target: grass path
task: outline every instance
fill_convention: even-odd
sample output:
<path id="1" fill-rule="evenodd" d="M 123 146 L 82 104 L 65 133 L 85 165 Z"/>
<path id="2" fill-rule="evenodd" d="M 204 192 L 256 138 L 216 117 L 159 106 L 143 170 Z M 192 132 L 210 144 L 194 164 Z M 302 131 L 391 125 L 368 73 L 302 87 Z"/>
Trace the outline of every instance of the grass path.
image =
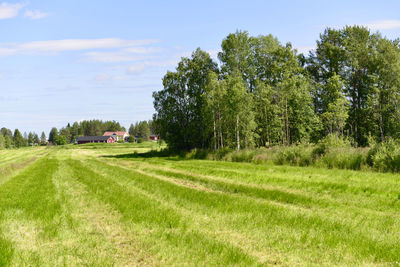
<path id="1" fill-rule="evenodd" d="M 132 266 L 199 265 L 216 266 L 237 265 L 242 266 L 275 265 L 291 266 L 296 265 L 395 265 L 400 263 L 400 175 L 325 169 L 192 160 L 178 160 L 174 158 L 145 158 L 125 156 L 133 147 L 125 146 L 89 146 L 17 151 L 0 151 L 0 197 L 0 266 L 58 266 L 62 265 L 109 266 Z M 139 147 L 140 152 L 146 147 Z"/>

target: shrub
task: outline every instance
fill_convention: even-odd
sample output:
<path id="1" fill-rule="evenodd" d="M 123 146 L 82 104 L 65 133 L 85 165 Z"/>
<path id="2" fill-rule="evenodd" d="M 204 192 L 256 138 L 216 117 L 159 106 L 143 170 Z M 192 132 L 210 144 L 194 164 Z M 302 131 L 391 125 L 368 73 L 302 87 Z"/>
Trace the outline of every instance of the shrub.
<path id="1" fill-rule="evenodd" d="M 66 138 L 66 137 L 62 135 L 59 135 L 55 137 L 55 141 L 54 141 L 56 145 L 65 145 L 67 143 Z"/>
<path id="2" fill-rule="evenodd" d="M 380 171 L 385 171 L 400 172 L 400 141 L 396 140 L 396 141 L 390 138 L 379 144 L 375 146 L 369 155 L 371 161 L 372 161 L 374 168 Z"/>
<path id="3" fill-rule="evenodd" d="M 341 148 L 351 148 L 351 144 L 350 140 L 342 136 L 338 136 L 337 134 L 329 134 L 324 138 L 320 140 L 314 148 L 312 152 L 313 157 L 316 158 L 323 156 L 323 155 L 328 153 L 330 149 Z"/>
<path id="4" fill-rule="evenodd" d="M 306 166 L 310 165 L 313 161 L 312 156 L 312 151 L 310 146 L 304 145 L 299 145 L 295 146 L 281 147 L 276 154 L 276 156 L 273 162 L 280 165 L 287 164 L 298 166 Z"/>
<path id="5" fill-rule="evenodd" d="M 319 160 L 319 161 L 324 167 L 333 168 L 347 169 L 356 170 L 360 170 L 365 163 L 366 163 L 367 153 L 365 149 L 348 147 L 338 147 L 334 148 L 330 148 Z"/>
<path id="6" fill-rule="evenodd" d="M 209 150 L 201 149 L 194 149 L 184 155 L 183 156 L 184 158 L 189 159 L 207 159 L 210 153 L 210 151 Z"/>
<path id="7" fill-rule="evenodd" d="M 242 150 L 238 151 L 233 151 L 225 156 L 230 158 L 229 162 L 230 161 L 235 162 L 252 162 L 255 154 L 255 151 L 253 150 Z"/>

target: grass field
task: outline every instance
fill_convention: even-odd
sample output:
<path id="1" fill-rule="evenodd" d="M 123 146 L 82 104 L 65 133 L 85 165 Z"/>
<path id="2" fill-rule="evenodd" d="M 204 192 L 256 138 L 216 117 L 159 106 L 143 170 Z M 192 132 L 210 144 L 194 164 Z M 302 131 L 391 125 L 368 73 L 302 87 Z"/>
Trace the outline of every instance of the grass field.
<path id="1" fill-rule="evenodd" d="M 25 266 L 87 265 L 91 266 L 170 265 L 180 266 L 187 265 L 237 265 L 244 266 L 267 265 L 400 265 L 400 175 L 394 174 L 302 167 L 281 166 L 199 160 L 184 160 L 173 157 L 143 157 L 139 154 L 149 150 L 149 144 L 129 145 L 107 145 L 68 146 L 61 148 L 37 148 L 0 151 L 0 265 Z"/>

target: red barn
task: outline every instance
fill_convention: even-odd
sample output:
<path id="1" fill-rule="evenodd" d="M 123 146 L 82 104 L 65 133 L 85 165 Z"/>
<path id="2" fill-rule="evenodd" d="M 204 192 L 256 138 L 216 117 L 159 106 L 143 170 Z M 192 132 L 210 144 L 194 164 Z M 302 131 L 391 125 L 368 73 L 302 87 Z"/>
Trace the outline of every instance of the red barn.
<path id="1" fill-rule="evenodd" d="M 85 136 L 81 137 L 77 137 L 76 139 L 76 143 L 78 144 L 93 143 L 114 143 L 115 141 L 115 139 L 111 136 Z"/>

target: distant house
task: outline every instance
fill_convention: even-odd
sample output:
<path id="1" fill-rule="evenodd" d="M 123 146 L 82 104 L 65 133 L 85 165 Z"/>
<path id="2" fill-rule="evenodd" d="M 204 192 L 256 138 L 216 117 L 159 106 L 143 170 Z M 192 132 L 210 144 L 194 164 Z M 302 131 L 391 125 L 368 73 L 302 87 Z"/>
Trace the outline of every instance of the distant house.
<path id="1" fill-rule="evenodd" d="M 160 138 L 160 136 L 158 135 L 150 135 L 149 139 L 152 141 L 158 141 Z"/>
<path id="2" fill-rule="evenodd" d="M 83 137 L 78 137 L 76 138 L 76 142 L 77 144 L 94 143 L 114 143 L 115 141 L 115 139 L 111 136 L 81 136 Z"/>
<path id="3" fill-rule="evenodd" d="M 112 136 L 117 141 L 121 141 L 128 142 L 129 134 L 127 132 L 123 131 L 116 131 L 114 132 L 108 131 L 104 133 L 103 136 Z"/>

